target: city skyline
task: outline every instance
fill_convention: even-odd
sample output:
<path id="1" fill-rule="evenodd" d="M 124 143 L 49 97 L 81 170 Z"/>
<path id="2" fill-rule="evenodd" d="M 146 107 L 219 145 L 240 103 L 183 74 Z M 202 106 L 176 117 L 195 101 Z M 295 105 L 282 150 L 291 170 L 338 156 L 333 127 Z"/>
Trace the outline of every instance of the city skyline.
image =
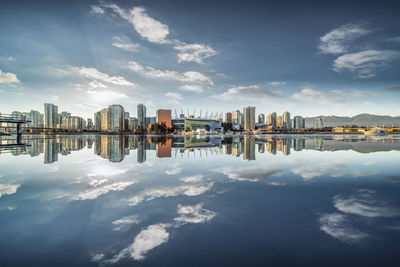
<path id="1" fill-rule="evenodd" d="M 324 115 L 353 116 L 362 113 L 399 116 L 397 101 L 399 94 L 400 39 L 398 14 L 400 7 L 395 1 L 363 1 L 361 6 L 357 1 L 328 3 L 313 2 L 308 5 L 256 1 L 249 5 L 243 2 L 220 1 L 216 3 L 207 1 L 184 3 L 177 1 L 135 1 L 127 3 L 120 1 L 42 1 L 33 3 L 29 1 L 4 1 L 0 15 L 3 26 L 0 32 L 4 37 L 0 42 L 2 49 L 0 56 L 0 112 L 6 113 L 31 107 L 40 111 L 42 103 L 47 102 L 68 108 L 69 112 L 88 118 L 103 107 L 119 103 L 131 114 L 135 114 L 138 102 L 146 105 L 148 113 L 155 114 L 156 109 L 192 109 L 217 112 L 232 111 L 247 105 L 255 106 L 259 113 L 267 114 L 272 111 L 282 114 L 286 109 L 306 117 Z M 20 9 L 20 2 L 24 4 L 26 12 Z"/>

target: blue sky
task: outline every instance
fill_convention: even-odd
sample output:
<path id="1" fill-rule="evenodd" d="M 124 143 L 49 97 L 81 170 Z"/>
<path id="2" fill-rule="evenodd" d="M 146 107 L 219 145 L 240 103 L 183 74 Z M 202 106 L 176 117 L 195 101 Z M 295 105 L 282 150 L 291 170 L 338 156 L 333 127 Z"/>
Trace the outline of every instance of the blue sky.
<path id="1" fill-rule="evenodd" d="M 2 1 L 0 12 L 0 112 L 43 110 L 43 103 L 50 102 L 58 105 L 60 111 L 66 110 L 85 117 L 92 117 L 94 112 L 111 104 L 121 103 L 132 115 L 136 115 L 136 104 L 145 103 L 150 117 L 157 108 L 165 108 L 215 112 L 223 112 L 240 109 L 245 105 L 256 106 L 256 113 L 282 112 L 288 110 L 294 115 L 310 116 L 331 114 L 351 116 L 362 113 L 400 116 L 398 101 L 400 97 L 400 5 L 398 1 L 217 1 L 216 1 L 153 1 Z"/>

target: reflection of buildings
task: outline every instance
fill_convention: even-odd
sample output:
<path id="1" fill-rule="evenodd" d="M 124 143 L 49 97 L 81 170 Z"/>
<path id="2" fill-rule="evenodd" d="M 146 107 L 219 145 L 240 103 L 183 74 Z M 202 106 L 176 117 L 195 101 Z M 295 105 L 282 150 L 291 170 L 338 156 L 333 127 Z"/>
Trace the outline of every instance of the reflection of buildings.
<path id="1" fill-rule="evenodd" d="M 107 159 L 112 162 L 119 162 L 123 160 L 125 155 L 124 144 L 125 136 L 102 135 L 97 138 L 96 139 L 94 147 L 94 153 L 101 156 L 103 158 Z"/>
<path id="2" fill-rule="evenodd" d="M 290 154 L 291 144 L 291 139 L 287 138 L 284 138 L 282 141 L 282 145 L 283 149 L 282 153 L 285 155 L 289 155 Z"/>
<path id="3" fill-rule="evenodd" d="M 314 141 L 314 149 L 317 150 L 322 150 L 322 146 L 323 142 L 322 138 L 315 138 Z"/>
<path id="4" fill-rule="evenodd" d="M 302 151 L 305 147 L 305 139 L 301 138 L 295 138 L 293 141 L 294 150 L 297 151 Z"/>
<path id="5" fill-rule="evenodd" d="M 270 153 L 275 155 L 276 153 L 277 147 L 277 143 L 275 138 L 273 138 L 269 137 L 267 143 L 267 149 L 269 152 Z"/>
<path id="6" fill-rule="evenodd" d="M 47 164 L 52 163 L 58 160 L 59 145 L 58 144 L 55 139 L 49 138 L 45 138 L 44 141 L 44 163 Z"/>
<path id="7" fill-rule="evenodd" d="M 141 135 L 142 136 L 138 136 L 138 143 L 137 156 L 137 160 L 139 163 L 143 163 L 146 159 L 146 141 L 145 136 Z"/>
<path id="8" fill-rule="evenodd" d="M 243 147 L 244 147 L 243 155 L 243 159 L 246 160 L 255 160 L 255 141 L 254 137 L 250 136 L 245 136 L 243 141 L 244 143 Z"/>
<path id="9" fill-rule="evenodd" d="M 238 141 L 237 142 L 233 142 L 232 145 L 232 155 L 236 157 L 239 157 L 242 153 L 242 142 Z"/>
<path id="10" fill-rule="evenodd" d="M 232 154 L 232 144 L 226 144 L 225 147 L 225 154 L 230 155 Z"/>
<path id="11" fill-rule="evenodd" d="M 265 145 L 263 142 L 262 144 L 258 144 L 258 149 L 259 153 L 264 153 L 265 151 Z"/>
<path id="12" fill-rule="evenodd" d="M 168 138 L 164 141 L 166 142 L 158 142 L 156 145 L 156 153 L 157 157 L 162 158 L 167 157 L 171 157 L 171 148 L 172 140 L 169 138 Z"/>

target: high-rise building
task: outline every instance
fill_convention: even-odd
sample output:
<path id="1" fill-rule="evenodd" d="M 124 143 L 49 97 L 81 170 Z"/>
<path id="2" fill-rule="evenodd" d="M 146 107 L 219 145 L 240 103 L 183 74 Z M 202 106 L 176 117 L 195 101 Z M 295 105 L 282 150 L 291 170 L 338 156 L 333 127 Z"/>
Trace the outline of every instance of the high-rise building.
<path id="1" fill-rule="evenodd" d="M 58 108 L 56 105 L 48 103 L 45 103 L 44 106 L 44 128 L 56 128 L 58 123 L 59 123 L 58 118 Z"/>
<path id="2" fill-rule="evenodd" d="M 87 124 L 86 129 L 89 130 L 93 130 L 94 127 L 93 120 L 90 118 L 87 119 Z"/>
<path id="3" fill-rule="evenodd" d="M 314 128 L 319 129 L 321 129 L 323 126 L 322 118 L 320 117 L 316 117 L 318 118 L 315 118 L 314 124 Z"/>
<path id="4" fill-rule="evenodd" d="M 225 112 L 225 122 L 228 123 L 232 123 L 232 113 L 231 112 L 227 112 L 226 114 Z"/>
<path id="5" fill-rule="evenodd" d="M 103 131 L 110 131 L 111 129 L 111 112 L 109 108 L 105 108 L 100 111 L 101 113 L 101 125 L 100 130 Z"/>
<path id="6" fill-rule="evenodd" d="M 65 118 L 64 116 L 61 126 L 61 128 L 68 130 L 79 131 L 83 130 L 85 128 L 85 124 L 86 124 L 84 119 L 80 117 L 76 116 L 66 116 Z"/>
<path id="7" fill-rule="evenodd" d="M 260 123 L 264 124 L 265 122 L 265 115 L 263 114 L 259 114 L 258 117 L 258 123 Z"/>
<path id="8" fill-rule="evenodd" d="M 282 128 L 283 127 L 282 120 L 282 116 L 277 116 L 276 119 L 276 127 L 278 128 Z"/>
<path id="9" fill-rule="evenodd" d="M 305 119 L 300 116 L 295 116 L 293 120 L 293 128 L 298 129 L 306 128 L 305 127 Z"/>
<path id="10" fill-rule="evenodd" d="M 246 106 L 243 108 L 244 126 L 244 130 L 248 131 L 255 130 L 255 107 Z"/>
<path id="11" fill-rule="evenodd" d="M 144 131 L 146 130 L 146 106 L 142 104 L 138 104 L 137 107 L 137 112 L 138 126 L 138 130 L 143 132 Z"/>
<path id="12" fill-rule="evenodd" d="M 97 111 L 99 112 L 94 113 L 94 130 L 99 131 L 101 130 L 101 111 Z"/>
<path id="13" fill-rule="evenodd" d="M 171 110 L 158 109 L 156 112 L 156 121 L 158 124 L 165 123 L 167 127 L 168 128 L 172 128 L 171 117 Z"/>
<path id="14" fill-rule="evenodd" d="M 290 130 L 291 128 L 291 120 L 290 113 L 286 111 L 286 112 L 283 113 L 282 118 L 282 124 L 284 125 L 282 125 L 284 129 Z"/>
<path id="15" fill-rule="evenodd" d="M 236 110 L 232 112 L 232 123 L 235 128 L 236 125 L 236 128 L 241 128 L 242 126 L 242 115 L 240 111 L 238 110 Z"/>
<path id="16" fill-rule="evenodd" d="M 39 127 L 40 121 L 40 113 L 37 111 L 31 110 L 27 117 L 28 121 L 29 119 L 30 121 L 27 126 L 31 128 L 33 127 L 34 128 Z"/>
<path id="17" fill-rule="evenodd" d="M 268 126 L 269 129 L 273 129 L 277 127 L 277 116 L 276 112 L 273 112 L 269 114 L 267 118 L 267 122 Z"/>
<path id="18" fill-rule="evenodd" d="M 109 106 L 110 114 L 110 118 L 111 126 L 110 124 L 111 129 L 109 130 L 116 132 L 124 131 L 125 129 L 125 120 L 124 118 L 125 112 L 124 108 L 120 105 L 115 104 Z"/>

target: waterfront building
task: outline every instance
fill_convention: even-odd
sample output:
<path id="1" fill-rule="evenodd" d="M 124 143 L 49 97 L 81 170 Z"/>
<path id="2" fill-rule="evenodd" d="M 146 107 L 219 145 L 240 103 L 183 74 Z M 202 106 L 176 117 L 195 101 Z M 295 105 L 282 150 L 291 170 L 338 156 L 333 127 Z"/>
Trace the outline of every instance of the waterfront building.
<path id="1" fill-rule="evenodd" d="M 277 120 L 277 116 L 276 112 L 273 112 L 269 114 L 267 118 L 267 124 L 269 129 L 273 129 L 277 127 L 276 120 Z"/>
<path id="2" fill-rule="evenodd" d="M 81 131 L 85 128 L 85 124 L 86 124 L 84 119 L 80 117 L 76 116 L 66 116 L 68 117 L 64 117 L 61 126 L 61 128 L 68 130 L 77 131 Z"/>
<path id="3" fill-rule="evenodd" d="M 167 127 L 168 128 L 172 128 L 171 115 L 171 110 L 159 109 L 156 112 L 156 121 L 158 124 L 165 123 Z"/>
<path id="4" fill-rule="evenodd" d="M 314 127 L 315 129 L 319 129 L 323 128 L 323 124 L 322 119 L 321 117 L 317 117 L 316 119 L 315 117 L 314 123 Z"/>
<path id="5" fill-rule="evenodd" d="M 258 117 L 258 123 L 266 124 L 265 123 L 265 115 L 263 114 L 259 114 Z"/>
<path id="6" fill-rule="evenodd" d="M 305 119 L 303 117 L 299 116 L 295 116 L 293 120 L 293 128 L 296 129 L 300 129 L 305 128 Z"/>
<path id="7" fill-rule="evenodd" d="M 255 107 L 246 106 L 243 108 L 244 126 L 244 130 L 249 131 L 255 130 Z"/>
<path id="8" fill-rule="evenodd" d="M 241 112 L 238 110 L 236 110 L 232 112 L 232 124 L 234 129 L 238 129 L 242 128 L 243 123 L 242 116 Z"/>
<path id="9" fill-rule="evenodd" d="M 99 112 L 94 113 L 94 130 L 99 131 L 101 130 L 101 111 L 97 111 Z"/>
<path id="10" fill-rule="evenodd" d="M 146 129 L 146 106 L 142 104 L 138 104 L 137 107 L 137 111 L 138 127 L 138 131 L 144 132 Z"/>
<path id="11" fill-rule="evenodd" d="M 45 103 L 44 106 L 44 128 L 56 128 L 58 123 L 58 106 L 49 103 Z"/>
<path id="12" fill-rule="evenodd" d="M 109 106 L 110 114 L 110 130 L 116 132 L 120 132 L 125 130 L 125 120 L 124 118 L 125 112 L 124 108 L 120 105 L 115 104 Z"/>
<path id="13" fill-rule="evenodd" d="M 277 116 L 276 121 L 276 127 L 278 128 L 282 128 L 283 127 L 282 120 L 282 116 Z"/>
<path id="14" fill-rule="evenodd" d="M 89 130 L 93 130 L 94 126 L 93 124 L 93 120 L 90 118 L 88 118 L 87 121 L 86 129 Z"/>
<path id="15" fill-rule="evenodd" d="M 225 114 L 225 123 L 232 123 L 232 112 L 228 112 L 226 113 Z"/>
<path id="16" fill-rule="evenodd" d="M 32 110 L 28 113 L 27 118 L 29 120 L 31 121 L 26 125 L 30 128 L 35 128 L 39 127 L 40 123 L 40 113 L 37 111 Z"/>
<path id="17" fill-rule="evenodd" d="M 286 111 L 282 115 L 282 127 L 287 130 L 290 130 L 291 128 L 291 120 L 290 113 Z"/>
<path id="18" fill-rule="evenodd" d="M 100 130 L 103 131 L 110 131 L 111 129 L 111 113 L 109 108 L 105 108 L 100 111 L 101 115 L 101 125 Z"/>

